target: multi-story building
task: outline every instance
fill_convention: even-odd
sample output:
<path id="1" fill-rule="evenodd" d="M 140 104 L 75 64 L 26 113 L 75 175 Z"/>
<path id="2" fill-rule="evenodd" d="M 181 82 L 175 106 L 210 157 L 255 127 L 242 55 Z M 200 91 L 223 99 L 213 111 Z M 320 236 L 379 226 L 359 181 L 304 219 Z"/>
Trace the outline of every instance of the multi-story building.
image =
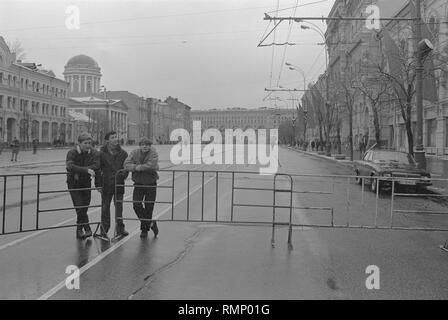
<path id="1" fill-rule="evenodd" d="M 384 77 L 379 77 L 379 70 L 392 76 L 398 76 L 396 62 L 399 51 L 405 53 L 401 59 L 406 63 L 406 59 L 413 62 L 415 45 L 412 21 L 407 20 L 382 22 L 380 30 L 366 28 L 365 20 L 329 20 L 325 34 L 329 59 L 328 67 L 323 76 L 329 75 L 329 100 L 340 116 L 340 133 L 343 143 L 349 136 L 349 106 L 345 95 L 344 84 L 349 88 L 352 107 L 353 140 L 355 148 L 362 139 L 368 140 L 371 145 L 377 140 L 375 127 L 379 128 L 379 139 L 383 145 L 403 151 L 408 149 L 406 130 L 400 107 L 394 98 L 393 83 L 387 83 L 384 89 Z M 433 67 L 437 67 L 433 72 L 425 65 L 426 75 L 424 91 L 424 109 L 423 138 L 426 152 L 432 154 L 448 154 L 448 68 L 446 63 L 448 55 L 448 26 L 440 22 L 448 20 L 448 2 L 441 0 L 422 1 L 423 35 L 434 44 Z M 337 0 L 328 16 L 364 17 L 368 5 L 378 5 L 382 17 L 403 18 L 413 18 L 415 9 L 412 3 L 407 0 L 388 1 L 382 0 Z M 415 143 L 416 126 L 415 93 L 412 98 L 411 125 Z M 310 108 L 314 108 L 311 91 L 304 94 Z M 326 92 L 318 85 L 310 87 L 320 87 L 323 98 L 321 105 L 326 99 Z M 337 124 L 331 134 L 333 139 L 337 134 Z M 375 102 L 370 98 L 379 98 L 379 104 L 375 106 Z M 412 78 L 413 70 L 407 71 Z M 380 92 L 385 93 L 381 98 Z M 403 74 L 405 68 L 401 68 Z"/>
<path id="2" fill-rule="evenodd" d="M 177 98 L 169 97 L 164 101 L 154 98 L 149 98 L 147 99 L 150 110 L 150 119 L 151 127 L 149 136 L 156 142 L 161 143 L 165 143 L 169 142 L 171 132 L 175 129 L 182 128 L 191 131 L 191 127 L 190 112 L 191 108 L 187 105 L 177 100 Z"/>
<path id="3" fill-rule="evenodd" d="M 290 120 L 293 116 L 293 112 L 291 109 L 269 108 L 264 107 L 256 109 L 235 108 L 219 109 L 197 110 L 193 110 L 191 113 L 191 121 L 201 121 L 201 125 L 203 130 L 210 128 L 216 128 L 222 132 L 226 129 L 235 129 L 240 128 L 244 130 L 251 128 L 256 130 L 259 129 L 273 129 L 278 128 L 283 121 Z"/>
<path id="4" fill-rule="evenodd" d="M 127 132 L 127 140 L 132 143 L 138 142 L 140 137 L 149 136 L 149 132 L 150 122 L 149 123 L 150 112 L 148 104 L 145 98 L 137 95 L 128 91 L 107 91 L 106 93 L 108 98 L 112 99 L 121 100 L 128 107 L 127 112 L 127 119 L 128 123 Z"/>
<path id="5" fill-rule="evenodd" d="M 88 130 L 97 142 L 102 143 L 106 133 L 111 130 L 115 130 L 123 141 L 128 141 L 128 112 L 129 108 L 122 99 L 115 99 L 108 96 L 107 91 L 101 91 L 101 75 L 100 68 L 95 60 L 85 55 L 77 55 L 68 60 L 65 66 L 64 75 L 69 84 L 68 97 L 69 97 L 68 106 L 71 110 L 88 116 L 91 121 L 88 126 Z"/>
<path id="6" fill-rule="evenodd" d="M 436 155 L 448 155 L 448 149 L 448 33 L 448 25 L 442 22 L 448 20 L 448 2 L 441 0 L 422 1 L 422 18 L 426 23 L 422 25 L 423 37 L 431 41 L 434 46 L 433 53 L 429 64 L 425 63 L 423 86 L 423 96 L 424 100 L 423 107 L 423 142 L 426 153 Z M 389 140 L 391 145 L 398 150 L 406 151 L 408 147 L 408 139 L 404 122 L 399 105 L 392 105 L 385 123 L 389 128 L 390 135 Z M 406 52 L 408 56 L 413 57 L 416 45 L 414 41 L 412 26 L 408 21 L 390 21 L 386 27 L 398 50 Z M 412 3 L 406 2 L 394 16 L 408 18 L 413 16 L 415 8 Z M 417 120 L 415 105 L 411 113 L 411 126 L 415 143 Z M 415 72 L 415 68 L 408 71 L 411 75 Z M 413 104 L 415 104 L 415 97 L 413 97 Z"/>
<path id="7" fill-rule="evenodd" d="M 57 140 L 68 142 L 73 142 L 73 125 L 67 112 L 69 84 L 65 81 L 57 78 L 51 70 L 44 70 L 34 63 L 25 63 L 16 59 L 15 54 L 10 52 L 10 50 L 2 37 L 0 37 L 0 141 L 9 142 L 16 137 L 23 143 L 29 143 L 36 138 L 42 143 L 51 143 Z"/>

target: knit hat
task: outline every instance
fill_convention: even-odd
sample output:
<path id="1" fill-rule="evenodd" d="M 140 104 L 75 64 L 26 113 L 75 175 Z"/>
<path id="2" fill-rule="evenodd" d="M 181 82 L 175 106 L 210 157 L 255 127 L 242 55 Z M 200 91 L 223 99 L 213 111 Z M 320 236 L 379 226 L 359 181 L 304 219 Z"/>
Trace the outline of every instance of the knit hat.
<path id="1" fill-rule="evenodd" d="M 78 142 L 81 143 L 84 141 L 88 140 L 92 140 L 92 137 L 88 132 L 85 132 L 81 133 L 78 137 Z"/>
<path id="2" fill-rule="evenodd" d="M 151 139 L 150 141 L 150 139 L 146 137 L 142 137 L 139 142 L 140 147 L 142 145 L 152 145 L 153 143 Z"/>

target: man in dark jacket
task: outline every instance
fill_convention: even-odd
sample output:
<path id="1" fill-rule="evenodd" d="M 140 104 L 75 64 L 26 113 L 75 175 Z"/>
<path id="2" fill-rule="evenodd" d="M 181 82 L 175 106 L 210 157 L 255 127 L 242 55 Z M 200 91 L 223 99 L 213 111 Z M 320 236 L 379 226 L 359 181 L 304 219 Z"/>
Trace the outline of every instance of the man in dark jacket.
<path id="1" fill-rule="evenodd" d="M 95 176 L 96 172 L 99 168 L 100 164 L 99 159 L 99 153 L 91 146 L 92 142 L 92 137 L 87 133 L 83 133 L 78 138 L 78 145 L 67 153 L 66 161 L 67 177 L 67 183 L 70 193 L 77 216 L 77 224 L 76 237 L 79 239 L 84 239 L 93 235 L 90 227 L 87 213 L 91 198 L 91 178 Z M 80 189 L 88 189 L 86 190 L 78 190 Z M 83 229 L 85 230 L 85 234 L 83 233 Z"/>
<path id="2" fill-rule="evenodd" d="M 156 151 L 152 146 L 152 141 L 147 138 L 142 138 L 139 143 L 139 149 L 133 150 L 125 161 L 124 166 L 126 170 L 132 172 L 132 180 L 134 181 L 133 202 L 133 207 L 136 214 L 139 219 L 145 219 L 145 221 L 141 221 L 141 238 L 146 238 L 151 227 L 156 237 L 159 231 L 155 220 L 152 224 L 148 220 L 152 219 L 153 210 L 156 197 L 158 175 L 157 170 L 159 169 L 158 162 L 158 155 Z M 143 208 L 143 203 L 145 204 Z"/>
<path id="3" fill-rule="evenodd" d="M 100 150 L 100 166 L 101 176 L 97 176 L 96 181 L 96 187 L 102 186 L 102 190 L 101 231 L 100 236 L 107 240 L 108 238 L 107 233 L 110 227 L 110 205 L 113 197 L 114 200 L 116 231 L 116 236 L 127 236 L 128 232 L 125 231 L 125 227 L 122 219 L 123 205 L 124 186 L 120 186 L 116 187 L 116 184 L 120 185 L 124 185 L 124 182 L 128 175 L 128 172 L 124 170 L 124 163 L 128 156 L 127 152 L 120 147 L 118 136 L 116 132 L 112 131 L 105 135 L 105 144 Z"/>

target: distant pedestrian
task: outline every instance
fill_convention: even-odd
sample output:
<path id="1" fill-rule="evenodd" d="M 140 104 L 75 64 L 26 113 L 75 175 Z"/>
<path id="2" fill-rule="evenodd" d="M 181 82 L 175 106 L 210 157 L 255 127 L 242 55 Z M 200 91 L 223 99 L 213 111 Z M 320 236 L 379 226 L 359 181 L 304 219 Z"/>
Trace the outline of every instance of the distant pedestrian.
<path id="1" fill-rule="evenodd" d="M 92 236 L 92 232 L 89 223 L 88 215 L 87 214 L 91 199 L 91 178 L 95 176 L 100 165 L 99 154 L 92 146 L 92 136 L 88 133 L 82 133 L 78 138 L 78 144 L 67 153 L 66 161 L 67 177 L 67 185 L 75 208 L 76 206 L 77 221 L 76 238 L 83 239 Z M 83 229 L 86 231 L 84 235 Z"/>
<path id="2" fill-rule="evenodd" d="M 17 162 L 17 157 L 19 152 L 20 144 L 19 140 L 15 137 L 14 138 L 10 146 L 11 146 L 12 152 L 12 156 L 11 161 L 13 161 Z"/>
<path id="3" fill-rule="evenodd" d="M 130 153 L 124 164 L 124 168 L 128 171 L 132 172 L 132 180 L 134 181 L 133 202 L 133 207 L 136 214 L 139 219 L 144 219 L 144 221 L 141 220 L 141 238 L 147 238 L 150 227 L 156 237 L 159 232 L 156 221 L 151 222 L 153 211 L 156 198 L 158 173 L 159 168 L 157 151 L 152 146 L 152 141 L 144 136 L 139 143 L 139 148 Z"/>
<path id="4" fill-rule="evenodd" d="M 365 145 L 363 140 L 360 140 L 359 144 L 359 148 L 361 156 L 361 158 L 362 158 L 365 152 Z"/>
<path id="5" fill-rule="evenodd" d="M 315 148 L 315 142 L 314 139 L 311 143 L 311 146 L 313 152 Z"/>
<path id="6" fill-rule="evenodd" d="M 39 141 L 38 139 L 34 139 L 32 142 L 33 148 L 33 154 L 36 154 L 37 152 L 37 146 L 38 148 Z"/>

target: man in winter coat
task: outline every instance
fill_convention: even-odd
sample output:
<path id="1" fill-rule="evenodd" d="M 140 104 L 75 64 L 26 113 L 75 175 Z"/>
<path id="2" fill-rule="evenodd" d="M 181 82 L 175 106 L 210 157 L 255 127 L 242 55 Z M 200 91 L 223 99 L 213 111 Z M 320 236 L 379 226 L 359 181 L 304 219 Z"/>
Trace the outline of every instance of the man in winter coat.
<path id="1" fill-rule="evenodd" d="M 110 205 L 113 198 L 114 201 L 116 230 L 116 236 L 126 236 L 129 234 L 126 230 L 122 219 L 123 205 L 124 186 L 120 186 L 116 187 L 116 185 L 124 185 L 125 180 L 128 176 L 128 172 L 124 170 L 124 162 L 128 156 L 127 152 L 120 147 L 118 136 L 116 132 L 112 131 L 105 135 L 105 143 L 100 150 L 100 175 L 96 177 L 95 181 L 97 187 L 103 187 L 100 191 L 102 195 L 101 226 L 100 236 L 107 240 L 108 236 L 107 233 L 110 227 Z"/>
<path id="2" fill-rule="evenodd" d="M 100 165 L 99 158 L 99 154 L 92 146 L 92 138 L 89 133 L 82 133 L 78 138 L 78 144 L 67 153 L 66 161 L 67 177 L 67 183 L 73 203 L 74 204 L 77 216 L 77 224 L 76 237 L 79 239 L 84 239 L 93 235 L 90 227 L 87 213 L 91 198 L 91 178 L 95 176 Z M 88 189 L 86 190 L 77 190 L 79 189 Z M 83 229 L 85 230 L 85 234 L 83 233 Z"/>
<path id="3" fill-rule="evenodd" d="M 152 141 L 145 137 L 140 140 L 138 149 L 132 151 L 129 155 L 124 164 L 125 169 L 132 172 L 132 180 L 134 181 L 133 202 L 133 207 L 136 214 L 139 219 L 145 219 L 145 221 L 141 221 L 141 238 L 146 238 L 151 227 L 156 237 L 159 232 L 156 221 L 151 222 L 146 220 L 152 219 L 154 204 L 156 197 L 158 175 L 157 170 L 159 169 L 158 162 L 158 155 L 156 151 L 152 146 Z"/>

